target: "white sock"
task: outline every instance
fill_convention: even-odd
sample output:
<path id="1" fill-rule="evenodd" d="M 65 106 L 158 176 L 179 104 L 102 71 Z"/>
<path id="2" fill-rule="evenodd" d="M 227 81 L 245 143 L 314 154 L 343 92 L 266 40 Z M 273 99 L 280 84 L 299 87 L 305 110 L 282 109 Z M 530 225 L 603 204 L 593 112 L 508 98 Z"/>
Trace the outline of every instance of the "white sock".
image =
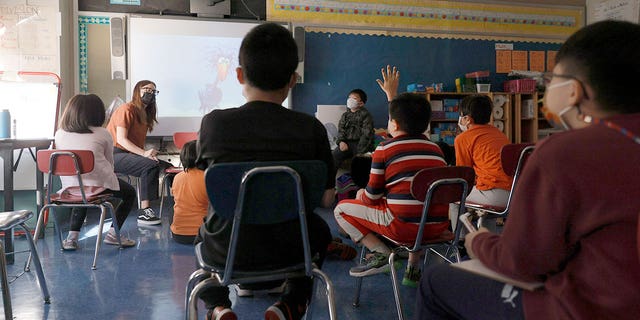
<path id="1" fill-rule="evenodd" d="M 69 233 L 67 239 L 68 240 L 77 240 L 79 237 L 79 231 L 69 231 Z"/>

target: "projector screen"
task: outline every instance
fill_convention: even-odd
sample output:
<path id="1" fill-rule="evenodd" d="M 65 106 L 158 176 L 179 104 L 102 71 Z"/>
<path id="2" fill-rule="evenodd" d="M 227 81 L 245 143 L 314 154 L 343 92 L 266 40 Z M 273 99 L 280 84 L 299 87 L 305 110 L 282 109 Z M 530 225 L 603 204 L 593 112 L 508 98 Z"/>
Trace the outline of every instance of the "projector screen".
<path id="1" fill-rule="evenodd" d="M 235 70 L 238 65 L 238 54 L 242 38 L 258 23 L 188 19 L 135 17 L 129 18 L 128 33 L 128 47 L 129 85 L 127 89 L 127 101 L 131 100 L 131 94 L 136 83 L 141 80 L 150 80 L 156 83 L 159 93 L 156 99 L 158 110 L 158 124 L 149 135 L 154 136 L 172 136 L 175 131 L 198 131 L 202 116 L 214 109 L 222 109 L 241 106 L 247 101 L 242 94 L 242 88 L 236 78 Z M 288 107 L 288 99 L 282 104 Z"/>

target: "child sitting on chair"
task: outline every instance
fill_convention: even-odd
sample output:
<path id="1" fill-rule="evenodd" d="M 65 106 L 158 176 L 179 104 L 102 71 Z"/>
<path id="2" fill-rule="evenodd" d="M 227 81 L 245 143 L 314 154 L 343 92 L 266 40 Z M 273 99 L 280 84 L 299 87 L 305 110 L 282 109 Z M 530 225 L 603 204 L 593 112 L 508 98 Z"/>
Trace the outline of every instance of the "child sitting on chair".
<path id="1" fill-rule="evenodd" d="M 426 168 L 447 166 L 442 152 L 436 144 L 428 140 L 423 134 L 429 123 L 431 115 L 430 105 L 424 96 L 408 93 L 397 95 L 389 104 L 389 114 L 388 131 L 393 138 L 380 143 L 373 154 L 369 181 L 365 189 L 359 189 L 355 200 L 343 200 L 335 207 L 334 214 L 338 224 L 353 240 L 366 246 L 372 253 L 364 264 L 351 268 L 349 272 L 351 276 L 361 277 L 389 271 L 388 258 L 391 249 L 381 241 L 376 234 L 401 242 L 414 242 L 417 235 L 419 224 L 412 221 L 416 218 L 421 218 L 423 203 L 413 198 L 410 191 L 411 178 L 419 171 Z M 410 255 L 409 263 L 402 284 L 413 285 L 420 279 L 419 255 Z M 434 238 L 447 230 L 449 222 L 428 223 L 425 228 L 424 239 Z M 447 206 L 430 211 L 431 216 L 447 218 Z"/>
<path id="2" fill-rule="evenodd" d="M 78 150 L 91 150 L 94 155 L 94 170 L 81 176 L 84 186 L 106 187 L 105 193 L 113 194 L 113 197 L 119 199 L 120 205 L 115 205 L 115 221 L 121 229 L 135 202 L 136 193 L 134 188 L 123 180 L 117 178 L 114 172 L 113 141 L 107 130 L 102 127 L 105 120 L 105 109 L 102 100 L 96 95 L 92 94 L 84 95 L 78 94 L 71 98 L 67 104 L 59 124 L 59 129 L 55 135 L 55 145 L 57 149 Z M 71 214 L 69 235 L 63 242 L 63 250 L 76 250 L 78 246 L 78 239 L 81 227 L 84 222 L 87 212 L 87 208 L 74 207 Z M 62 189 L 78 185 L 78 179 L 74 176 L 61 176 Z M 103 240 L 105 244 L 119 245 L 113 225 Z M 120 238 L 122 247 L 134 247 L 137 242 L 121 235 Z"/>
<path id="3" fill-rule="evenodd" d="M 173 221 L 170 227 L 174 241 L 184 244 L 193 244 L 199 229 L 206 217 L 209 203 L 204 180 L 204 171 L 196 167 L 197 152 L 196 145 L 196 140 L 185 143 L 180 153 L 180 160 L 184 170 L 175 176 L 172 186 L 172 192 L 174 196 L 174 210 Z"/>

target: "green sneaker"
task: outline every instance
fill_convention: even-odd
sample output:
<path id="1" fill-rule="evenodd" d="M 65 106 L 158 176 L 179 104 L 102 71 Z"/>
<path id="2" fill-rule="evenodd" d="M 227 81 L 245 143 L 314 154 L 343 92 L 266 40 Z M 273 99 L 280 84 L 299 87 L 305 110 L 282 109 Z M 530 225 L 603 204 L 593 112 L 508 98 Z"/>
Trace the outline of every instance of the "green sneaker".
<path id="1" fill-rule="evenodd" d="M 421 272 L 420 268 L 416 266 L 408 265 L 403 276 L 402 283 L 402 285 L 407 286 L 414 288 L 416 288 L 421 277 Z"/>
<path id="2" fill-rule="evenodd" d="M 388 263 L 389 255 L 376 252 L 374 252 L 371 256 L 364 261 L 364 263 L 354 267 L 349 270 L 350 276 L 357 277 L 363 277 L 381 273 L 389 273 L 390 269 Z M 394 266 L 397 270 L 401 265 L 400 261 L 395 261 Z"/>

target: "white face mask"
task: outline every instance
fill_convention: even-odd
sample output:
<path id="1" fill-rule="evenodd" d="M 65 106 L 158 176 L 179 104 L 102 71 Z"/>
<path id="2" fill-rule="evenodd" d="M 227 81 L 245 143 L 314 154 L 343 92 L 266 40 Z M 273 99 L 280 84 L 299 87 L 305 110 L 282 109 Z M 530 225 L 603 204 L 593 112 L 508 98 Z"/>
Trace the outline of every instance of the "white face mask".
<path id="1" fill-rule="evenodd" d="M 468 126 L 467 125 L 463 125 L 462 122 L 462 118 L 463 120 L 464 116 L 460 116 L 458 121 L 458 125 L 461 131 L 465 132 L 468 128 Z"/>
<path id="2" fill-rule="evenodd" d="M 353 98 L 348 98 L 347 103 L 347 107 L 352 110 L 358 107 L 359 103 L 358 101 Z"/>
<path id="3" fill-rule="evenodd" d="M 557 113 L 549 109 L 546 105 L 546 101 L 544 97 L 543 98 L 544 104 L 542 110 L 544 116 L 547 120 L 555 129 L 563 130 L 568 130 L 572 129 L 568 122 L 563 118 L 565 114 L 572 110 L 574 108 L 578 108 L 575 106 L 567 106 L 565 107 Z M 567 85 L 573 82 L 575 80 L 568 80 L 566 81 L 547 86 L 546 90 L 545 95 L 549 90 Z"/>

